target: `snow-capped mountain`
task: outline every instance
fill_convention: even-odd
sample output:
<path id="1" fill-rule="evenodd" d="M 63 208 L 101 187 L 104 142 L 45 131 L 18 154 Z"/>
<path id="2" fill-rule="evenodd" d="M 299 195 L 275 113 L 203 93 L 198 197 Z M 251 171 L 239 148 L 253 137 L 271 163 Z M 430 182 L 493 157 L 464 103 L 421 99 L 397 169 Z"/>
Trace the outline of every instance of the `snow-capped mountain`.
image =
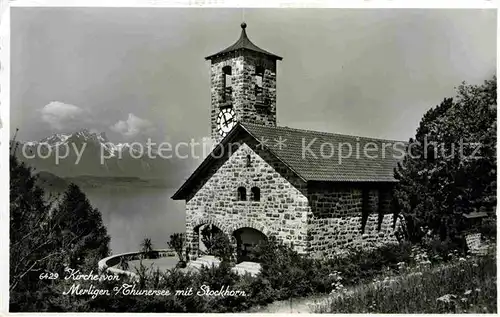
<path id="1" fill-rule="evenodd" d="M 103 176 L 130 176 L 146 178 L 151 177 L 162 178 L 169 162 L 160 158 L 149 157 L 148 153 L 155 153 L 155 149 L 148 149 L 146 144 L 134 143 L 111 143 L 104 133 L 97 133 L 84 129 L 73 133 L 58 133 L 36 141 L 20 142 L 16 153 L 21 160 L 41 171 L 47 171 L 63 177 L 86 175 Z"/>
<path id="2" fill-rule="evenodd" d="M 53 149 L 56 147 L 63 146 L 73 143 L 91 143 L 99 145 L 103 150 L 106 155 L 119 156 L 118 153 L 124 151 L 131 152 L 135 154 L 139 154 L 140 150 L 136 149 L 129 143 L 119 143 L 115 144 L 109 141 L 104 132 L 98 133 L 83 129 L 83 130 L 73 133 L 68 134 L 58 133 L 42 139 L 38 141 L 30 141 L 23 143 L 30 146 L 34 146 L 42 144 Z M 144 148 L 147 145 L 143 145 Z"/>
<path id="3" fill-rule="evenodd" d="M 38 142 L 32 142 L 35 143 L 46 143 L 50 145 L 54 145 L 54 146 L 65 142 L 71 135 L 63 134 L 55 134 L 51 136 L 43 139 Z"/>

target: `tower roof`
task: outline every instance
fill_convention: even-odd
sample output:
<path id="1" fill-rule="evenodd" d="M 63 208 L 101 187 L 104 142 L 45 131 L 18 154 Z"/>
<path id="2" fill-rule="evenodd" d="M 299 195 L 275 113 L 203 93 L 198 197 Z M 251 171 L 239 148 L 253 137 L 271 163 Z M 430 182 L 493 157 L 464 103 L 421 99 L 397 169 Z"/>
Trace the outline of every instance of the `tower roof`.
<path id="1" fill-rule="evenodd" d="M 282 57 L 278 56 L 260 48 L 250 41 L 247 35 L 245 30 L 247 25 L 244 21 L 241 25 L 242 30 L 240 37 L 237 42 L 225 49 L 219 52 L 206 57 L 204 58 L 207 60 L 211 60 L 216 57 L 232 52 L 240 50 L 247 50 L 263 54 L 267 56 L 276 60 L 282 60 Z"/>

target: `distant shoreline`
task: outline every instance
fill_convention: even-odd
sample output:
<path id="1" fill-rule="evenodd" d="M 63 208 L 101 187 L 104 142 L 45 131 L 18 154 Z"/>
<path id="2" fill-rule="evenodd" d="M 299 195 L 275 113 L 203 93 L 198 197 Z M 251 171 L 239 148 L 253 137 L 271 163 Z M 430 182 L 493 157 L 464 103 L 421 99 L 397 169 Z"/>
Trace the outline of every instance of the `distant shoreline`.
<path id="1" fill-rule="evenodd" d="M 86 175 L 63 177 L 59 176 L 47 171 L 38 171 L 37 175 L 39 179 L 38 183 L 42 187 L 53 190 L 64 190 L 71 183 L 83 188 L 108 188 L 113 187 L 117 188 L 132 187 L 157 188 L 174 188 L 178 185 L 173 181 L 161 178 L 142 178 L 134 176 L 104 176 Z"/>

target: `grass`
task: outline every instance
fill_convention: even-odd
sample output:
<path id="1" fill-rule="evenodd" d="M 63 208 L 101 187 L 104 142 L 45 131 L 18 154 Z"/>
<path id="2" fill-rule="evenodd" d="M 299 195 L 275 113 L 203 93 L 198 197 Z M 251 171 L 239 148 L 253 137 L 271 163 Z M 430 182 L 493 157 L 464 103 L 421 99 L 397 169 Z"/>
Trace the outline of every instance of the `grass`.
<path id="1" fill-rule="evenodd" d="M 496 259 L 492 257 L 484 257 L 477 259 L 439 266 L 434 268 L 411 273 L 402 276 L 384 279 L 385 280 L 359 286 L 334 296 L 323 302 L 313 306 L 313 312 L 318 313 L 497 313 Z"/>

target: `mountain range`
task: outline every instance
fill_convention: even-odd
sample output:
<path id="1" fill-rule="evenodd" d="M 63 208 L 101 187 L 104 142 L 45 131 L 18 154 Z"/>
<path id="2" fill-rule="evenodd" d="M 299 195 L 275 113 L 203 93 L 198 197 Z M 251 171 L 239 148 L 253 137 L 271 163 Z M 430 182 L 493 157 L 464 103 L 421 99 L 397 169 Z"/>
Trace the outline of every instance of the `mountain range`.
<path id="1" fill-rule="evenodd" d="M 172 184 L 177 184 L 179 179 L 185 178 L 185 166 L 178 160 L 165 159 L 158 156 L 156 148 L 152 147 L 148 148 L 146 144 L 134 143 L 113 143 L 109 141 L 104 133 L 97 133 L 85 129 L 72 133 L 57 133 L 37 141 L 17 142 L 16 156 L 39 172 L 44 171 L 63 178 L 71 178 L 83 176 L 87 177 L 105 177 L 112 179 L 119 177 L 128 177 L 144 179 L 170 179 Z"/>

